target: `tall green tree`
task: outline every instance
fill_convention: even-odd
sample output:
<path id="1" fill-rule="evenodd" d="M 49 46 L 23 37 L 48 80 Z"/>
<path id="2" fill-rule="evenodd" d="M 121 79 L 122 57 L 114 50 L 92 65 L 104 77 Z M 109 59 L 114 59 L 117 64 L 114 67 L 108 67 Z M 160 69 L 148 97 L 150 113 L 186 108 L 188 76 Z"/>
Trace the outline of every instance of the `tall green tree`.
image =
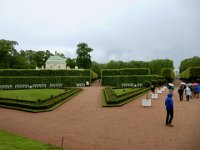
<path id="1" fill-rule="evenodd" d="M 12 58 L 16 53 L 17 52 L 14 46 L 19 44 L 15 41 L 11 41 L 3 39 L 0 39 L 0 68 L 2 68 L 7 69 L 11 67 L 10 64 L 11 66 L 11 60 Z"/>
<path id="2" fill-rule="evenodd" d="M 161 69 L 164 68 L 169 68 L 173 69 L 174 68 L 173 65 L 173 61 L 168 59 L 155 59 L 157 60 L 153 60 L 149 62 L 150 73 L 152 74 L 161 75 Z"/>
<path id="3" fill-rule="evenodd" d="M 149 68 L 148 62 L 140 61 L 130 60 L 132 61 L 127 62 L 127 67 L 130 68 Z"/>
<path id="4" fill-rule="evenodd" d="M 34 56 L 34 59 L 37 65 L 37 67 L 41 68 L 45 66 L 46 59 L 45 58 L 46 54 L 45 56 L 45 51 L 37 51 Z"/>
<path id="5" fill-rule="evenodd" d="M 77 46 L 77 52 L 76 50 L 77 58 L 77 64 L 79 68 L 88 69 L 89 69 L 92 63 L 91 59 L 91 55 L 90 54 L 93 50 L 92 48 L 88 47 L 89 46 L 85 43 L 79 43 Z"/>
<path id="6" fill-rule="evenodd" d="M 72 59 L 68 57 L 66 60 L 67 67 L 68 66 L 71 68 L 75 68 L 76 64 L 76 59 Z"/>
<path id="7" fill-rule="evenodd" d="M 29 69 L 30 67 L 26 59 L 24 58 L 26 57 L 21 56 L 18 52 L 16 55 L 11 58 L 11 67 L 9 68 L 16 69 Z"/>

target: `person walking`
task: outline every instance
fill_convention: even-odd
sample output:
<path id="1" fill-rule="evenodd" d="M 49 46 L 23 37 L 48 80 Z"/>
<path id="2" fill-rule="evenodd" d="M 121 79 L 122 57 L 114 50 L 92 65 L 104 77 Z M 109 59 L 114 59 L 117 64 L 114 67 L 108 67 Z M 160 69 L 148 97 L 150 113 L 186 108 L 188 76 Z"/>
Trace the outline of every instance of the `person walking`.
<path id="1" fill-rule="evenodd" d="M 197 98 L 199 98 L 200 96 L 200 85 L 197 85 Z"/>
<path id="2" fill-rule="evenodd" d="M 189 87 L 187 85 L 185 91 L 187 101 L 189 101 L 191 95 L 191 91 Z"/>
<path id="3" fill-rule="evenodd" d="M 180 86 L 179 90 L 178 88 L 179 98 L 181 102 L 183 99 L 183 91 L 184 91 L 182 86 Z"/>
<path id="4" fill-rule="evenodd" d="M 150 88 L 152 93 L 155 94 L 155 86 L 153 85 L 152 84 Z"/>
<path id="5" fill-rule="evenodd" d="M 166 122 L 166 126 L 173 127 L 173 126 L 172 123 L 171 125 L 174 114 L 174 106 L 172 96 L 173 96 L 172 93 L 168 93 L 167 97 L 165 101 L 166 111 L 167 111 Z"/>

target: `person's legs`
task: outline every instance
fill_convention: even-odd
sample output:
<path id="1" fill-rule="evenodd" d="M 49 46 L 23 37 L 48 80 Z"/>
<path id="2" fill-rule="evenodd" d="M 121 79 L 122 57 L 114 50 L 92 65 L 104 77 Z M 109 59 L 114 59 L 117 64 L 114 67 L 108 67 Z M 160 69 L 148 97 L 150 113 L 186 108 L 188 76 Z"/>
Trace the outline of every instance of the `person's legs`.
<path id="1" fill-rule="evenodd" d="M 181 102 L 181 94 L 179 94 L 179 98 Z"/>
<path id="2" fill-rule="evenodd" d="M 173 109 L 169 111 L 169 124 L 173 123 L 172 122 L 173 116 Z"/>
<path id="3" fill-rule="evenodd" d="M 167 111 L 166 121 L 166 125 L 170 124 L 169 123 L 169 113 L 170 115 L 169 110 L 165 110 Z"/>
<path id="4" fill-rule="evenodd" d="M 181 100 L 183 100 L 183 94 L 181 94 Z"/>
<path id="5" fill-rule="evenodd" d="M 189 100 L 190 95 L 188 95 L 186 96 L 187 100 L 188 102 Z"/>

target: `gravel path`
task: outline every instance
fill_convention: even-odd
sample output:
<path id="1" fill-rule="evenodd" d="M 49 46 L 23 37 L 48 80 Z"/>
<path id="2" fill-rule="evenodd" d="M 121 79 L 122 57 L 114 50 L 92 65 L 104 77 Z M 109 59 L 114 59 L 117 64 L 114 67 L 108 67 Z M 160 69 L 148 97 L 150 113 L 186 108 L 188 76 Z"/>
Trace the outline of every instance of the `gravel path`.
<path id="1" fill-rule="evenodd" d="M 164 103 L 166 97 L 167 91 L 160 95 L 158 100 L 152 101 L 152 108 L 141 107 L 141 101 L 142 97 L 135 100 L 121 107 L 115 107 L 105 108 L 101 107 L 101 92 L 103 88 L 97 84 L 95 86 L 87 87 L 78 95 L 55 110 L 50 112 L 36 113 L 30 113 L 16 110 L 0 108 L 0 129 L 6 130 L 26 136 L 41 141 L 61 146 L 63 136 L 63 148 L 70 150 L 131 150 L 135 149 L 140 150 L 200 150 L 200 99 L 193 99 L 189 102 L 185 101 L 180 102 L 178 98 L 177 87 L 175 88 L 174 95 L 175 113 L 173 121 L 174 127 L 169 127 L 165 126 L 165 121 L 166 113 Z"/>

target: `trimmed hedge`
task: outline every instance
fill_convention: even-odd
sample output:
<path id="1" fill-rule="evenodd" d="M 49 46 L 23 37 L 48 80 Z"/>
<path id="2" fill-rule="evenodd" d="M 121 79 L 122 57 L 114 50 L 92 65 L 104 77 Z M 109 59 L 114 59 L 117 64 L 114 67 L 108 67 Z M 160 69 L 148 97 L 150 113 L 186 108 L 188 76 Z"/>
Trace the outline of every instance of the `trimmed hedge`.
<path id="1" fill-rule="evenodd" d="M 184 80 L 184 79 L 187 80 L 192 81 L 190 80 L 195 80 L 200 79 L 200 67 L 192 67 L 190 68 L 189 68 L 181 73 L 180 76 L 180 78 Z"/>
<path id="2" fill-rule="evenodd" d="M 6 76 L 4 77 L 0 77 L 0 85 L 5 85 L 5 84 L 9 85 L 13 85 L 13 86 L 17 84 L 47 84 L 47 88 L 50 84 L 62 83 L 64 87 L 72 87 L 76 86 L 76 83 L 85 83 L 85 81 L 89 81 L 91 83 L 89 75 L 87 78 L 87 76 L 83 77 L 79 76 L 66 77 L 62 76 L 57 76 L 53 77 L 49 76 L 45 77 L 45 76 L 40 77 L 36 76 L 30 76 L 22 77 L 16 76 L 18 77 L 12 76 Z"/>
<path id="3" fill-rule="evenodd" d="M 105 86 L 115 86 L 119 87 L 123 84 L 121 83 L 132 83 L 136 84 L 139 83 L 143 83 L 145 81 L 149 81 L 162 79 L 163 80 L 164 78 L 160 76 L 154 75 L 133 75 L 131 76 L 102 76 L 102 85 Z"/>
<path id="4" fill-rule="evenodd" d="M 93 81 L 97 79 L 98 77 L 97 72 L 96 74 L 93 70 L 89 70 L 92 72 L 90 72 L 91 80 Z"/>
<path id="5" fill-rule="evenodd" d="M 101 71 L 101 75 L 104 76 L 111 76 L 126 75 L 149 75 L 150 73 L 150 69 L 146 68 L 124 68 L 122 69 L 102 69 Z"/>
<path id="6" fill-rule="evenodd" d="M 87 69 L 83 70 L 70 70 L 72 69 L 68 70 L 64 69 L 54 70 L 49 70 L 43 69 L 45 70 L 28 69 L 0 69 L 0 76 L 91 76 L 91 70 Z"/>
<path id="7" fill-rule="evenodd" d="M 0 105 L 1 107 L 17 109 L 26 111 L 35 112 L 39 112 L 52 110 L 56 108 L 68 100 L 72 97 L 76 95 L 77 93 L 81 91 L 81 89 L 75 88 L 67 92 L 62 94 L 55 97 L 50 98 L 42 101 L 38 100 L 39 101 L 30 101 L 14 99 L 0 98 Z"/>
<path id="8" fill-rule="evenodd" d="M 142 94 L 146 93 L 146 92 L 150 90 L 147 88 L 141 88 L 132 92 L 118 96 L 114 94 L 113 89 L 110 87 L 108 87 L 104 89 L 103 92 L 103 101 L 105 101 L 103 105 L 104 106 L 121 106 L 131 101 Z"/>
<path id="9" fill-rule="evenodd" d="M 92 81 L 98 78 L 97 74 L 93 71 L 88 69 L 84 70 L 66 70 L 62 69 L 58 70 L 45 70 L 25 69 L 0 69 L 0 85 L 7 85 L 26 84 L 45 84 L 49 85 L 50 84 L 62 83 L 64 85 L 62 86 L 71 87 L 76 86 L 77 83 L 84 83 L 88 80 L 91 85 L 91 81 Z"/>
<path id="10" fill-rule="evenodd" d="M 175 75 L 172 69 L 170 68 L 162 68 L 161 71 L 161 76 L 162 76 L 166 79 L 167 79 L 168 82 L 172 82 L 175 76 Z"/>

